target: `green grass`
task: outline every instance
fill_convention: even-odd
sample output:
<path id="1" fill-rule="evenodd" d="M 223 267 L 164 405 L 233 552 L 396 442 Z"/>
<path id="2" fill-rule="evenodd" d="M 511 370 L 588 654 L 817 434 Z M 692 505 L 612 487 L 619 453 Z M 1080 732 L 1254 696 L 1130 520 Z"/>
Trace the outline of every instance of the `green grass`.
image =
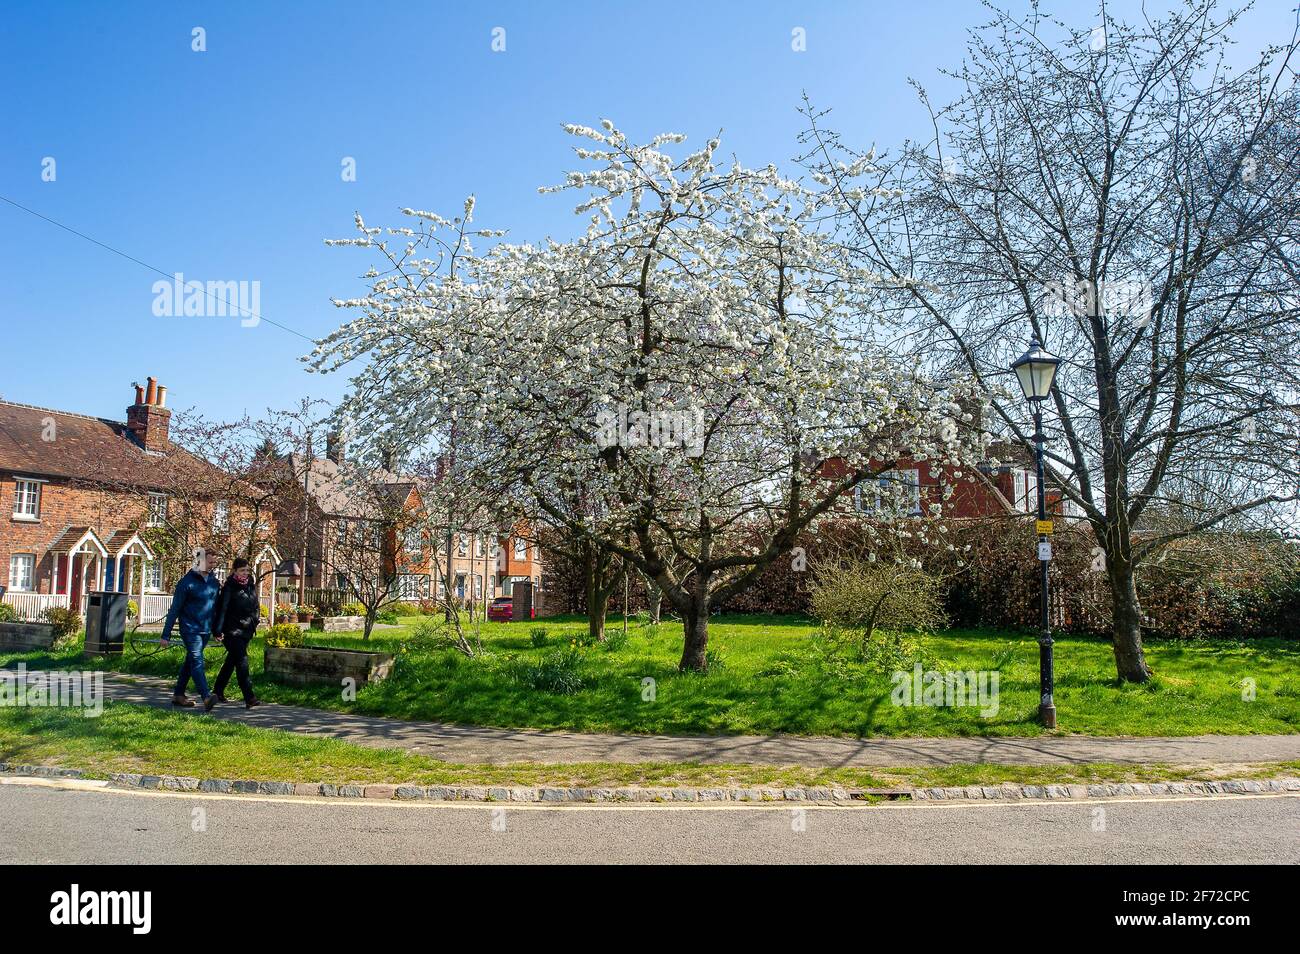
<path id="1" fill-rule="evenodd" d="M 721 662 L 707 674 L 677 672 L 682 636 L 680 624 L 630 628 L 630 639 L 616 651 L 579 645 L 581 689 L 568 695 L 534 687 L 560 684 L 526 670 L 585 634 L 585 621 L 574 618 L 484 627 L 486 656 L 469 660 L 449 649 L 402 649 L 414 620 L 404 618 L 402 627 L 376 631 L 368 646 L 400 655 L 393 677 L 345 702 L 337 687 L 285 687 L 263 678 L 261 640 L 249 652 L 258 694 L 270 701 L 384 716 L 507 727 L 669 734 L 730 733 L 878 736 L 1040 735 L 1044 730 L 1036 723 L 1038 647 L 1030 635 L 954 630 L 928 640 L 924 650 L 935 668 L 1000 672 L 1000 711 L 986 720 L 975 708 L 907 707 L 892 705 L 890 675 L 828 650 L 809 620 L 790 617 L 718 617 L 711 626 L 710 649 Z M 1157 678 L 1143 686 L 1117 684 L 1109 642 L 1096 639 L 1063 637 L 1056 644 L 1056 697 L 1061 731 L 1097 735 L 1159 735 L 1292 733 L 1300 731 L 1300 645 L 1282 640 L 1151 642 L 1147 654 Z M 145 659 L 129 655 L 106 662 L 83 660 L 76 645 L 53 654 L 0 655 L 0 666 L 25 661 L 30 668 L 96 666 L 171 676 L 179 666 L 179 649 Z M 310 643 L 351 648 L 366 647 L 357 634 L 308 634 Z M 534 647 L 528 633 L 537 624 L 548 628 L 547 646 Z M 643 701 L 643 679 L 655 679 L 655 701 Z M 221 664 L 222 649 L 208 651 L 210 673 Z M 1243 680 L 1254 680 L 1255 699 L 1243 699 Z"/>
<path id="2" fill-rule="evenodd" d="M 962 764 L 939 768 L 817 768 L 740 765 L 583 763 L 568 765 L 518 763 L 507 765 L 456 765 L 392 749 L 373 749 L 333 740 L 247 726 L 124 703 L 108 703 L 99 717 L 88 717 L 73 709 L 0 708 L 0 761 L 78 768 L 101 778 L 118 771 L 195 777 L 330 783 L 407 783 L 431 785 L 552 785 L 572 787 L 653 786 L 777 786 L 836 785 L 851 788 L 889 788 L 919 786 L 991 785 L 1005 782 L 1044 784 L 1231 778 L 1267 778 L 1298 773 L 1300 762 L 1231 766 L 1123 765 L 1104 763 L 1042 767 Z"/>

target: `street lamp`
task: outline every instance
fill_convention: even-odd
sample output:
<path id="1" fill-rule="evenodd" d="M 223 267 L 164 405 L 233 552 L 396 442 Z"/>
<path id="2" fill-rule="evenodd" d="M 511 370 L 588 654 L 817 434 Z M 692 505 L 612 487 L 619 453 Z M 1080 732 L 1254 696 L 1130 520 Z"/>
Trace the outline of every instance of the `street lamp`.
<path id="1" fill-rule="evenodd" d="M 1039 717 L 1046 728 L 1056 728 L 1056 709 L 1054 703 L 1054 675 L 1053 642 L 1050 629 L 1048 568 L 1051 557 L 1051 524 L 1047 519 L 1045 503 L 1043 454 L 1042 405 L 1051 393 L 1056 372 L 1061 360 L 1047 352 L 1034 336 L 1027 351 L 1010 366 L 1018 378 L 1021 388 L 1033 411 L 1035 430 L 1033 437 L 1036 453 L 1038 519 L 1038 554 L 1040 565 L 1040 694 Z"/>

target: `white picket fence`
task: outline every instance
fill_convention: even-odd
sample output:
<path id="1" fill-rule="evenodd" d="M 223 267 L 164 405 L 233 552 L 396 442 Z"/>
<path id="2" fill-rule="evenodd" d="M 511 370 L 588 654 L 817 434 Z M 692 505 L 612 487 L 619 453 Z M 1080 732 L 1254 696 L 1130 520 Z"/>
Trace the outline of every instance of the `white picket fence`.
<path id="1" fill-rule="evenodd" d="M 6 592 L 2 601 L 14 607 L 19 618 L 25 621 L 41 621 L 45 610 L 53 606 L 68 607 L 68 594 L 48 594 L 28 592 Z"/>

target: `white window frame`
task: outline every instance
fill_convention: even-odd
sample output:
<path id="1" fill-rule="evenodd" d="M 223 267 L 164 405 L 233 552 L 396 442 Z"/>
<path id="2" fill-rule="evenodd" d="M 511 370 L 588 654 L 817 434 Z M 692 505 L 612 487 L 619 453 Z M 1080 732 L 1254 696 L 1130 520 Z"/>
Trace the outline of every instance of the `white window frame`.
<path id="1" fill-rule="evenodd" d="M 899 513 L 888 513 L 884 516 L 916 516 L 922 514 L 922 506 L 920 476 L 919 468 L 901 468 L 888 470 L 879 474 L 873 483 L 867 485 L 868 491 L 864 494 L 863 489 L 865 482 L 854 486 L 854 507 L 856 511 L 882 514 L 885 510 L 886 498 L 893 498 L 893 488 L 904 481 L 910 487 L 911 507 Z"/>
<path id="2" fill-rule="evenodd" d="M 148 493 L 146 524 L 150 528 L 162 527 L 166 525 L 168 510 L 168 495 L 157 493 Z"/>
<path id="3" fill-rule="evenodd" d="M 457 534 L 457 555 L 460 557 L 467 557 L 469 554 L 469 546 L 467 536 L 463 534 Z"/>
<path id="4" fill-rule="evenodd" d="M 162 563 L 158 560 L 145 561 L 143 572 L 144 578 L 143 583 L 146 594 L 155 594 L 164 592 L 162 578 Z"/>
<path id="5" fill-rule="evenodd" d="M 428 598 L 430 577 L 426 574 L 402 574 L 397 576 L 395 589 L 398 600 L 405 602 L 419 601 Z"/>
<path id="6" fill-rule="evenodd" d="M 424 551 L 424 538 L 420 527 L 409 527 L 404 531 L 403 540 L 403 549 L 408 555 L 419 557 Z"/>
<path id="7" fill-rule="evenodd" d="M 36 557 L 34 553 L 15 553 L 10 556 L 9 571 L 9 582 L 8 591 L 28 593 L 36 591 Z M 26 579 L 22 580 L 19 575 L 19 566 L 26 566 Z"/>
<path id="8" fill-rule="evenodd" d="M 483 558 L 485 555 L 485 545 L 484 536 L 481 534 L 475 534 L 474 540 L 475 556 L 477 558 Z"/>
<path id="9" fill-rule="evenodd" d="M 225 532 L 229 530 L 229 502 L 225 500 L 216 500 L 213 506 L 213 521 L 212 528 L 214 533 Z"/>
<path id="10" fill-rule="evenodd" d="M 41 487 L 42 481 L 18 477 L 15 481 L 15 494 L 13 511 L 12 515 L 14 520 L 38 522 L 40 518 L 41 494 Z"/>
<path id="11" fill-rule="evenodd" d="M 1014 509 L 1027 513 L 1033 513 L 1037 511 L 1037 476 L 1036 471 L 1020 468 L 1014 470 L 1013 479 Z"/>
<path id="12" fill-rule="evenodd" d="M 528 545 L 527 540 L 521 537 L 516 537 L 514 541 L 513 553 L 514 553 L 513 559 L 516 561 L 527 561 Z"/>

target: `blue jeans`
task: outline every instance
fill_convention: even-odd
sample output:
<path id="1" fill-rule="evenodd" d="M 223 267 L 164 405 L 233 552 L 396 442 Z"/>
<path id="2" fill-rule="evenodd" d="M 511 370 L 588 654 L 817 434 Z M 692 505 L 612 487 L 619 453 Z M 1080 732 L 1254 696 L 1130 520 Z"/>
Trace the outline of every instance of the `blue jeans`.
<path id="1" fill-rule="evenodd" d="M 193 635 L 182 633 L 181 637 L 186 653 L 174 694 L 178 696 L 185 694 L 191 675 L 202 698 L 206 700 L 210 693 L 205 671 L 204 649 L 209 641 L 209 633 Z"/>

